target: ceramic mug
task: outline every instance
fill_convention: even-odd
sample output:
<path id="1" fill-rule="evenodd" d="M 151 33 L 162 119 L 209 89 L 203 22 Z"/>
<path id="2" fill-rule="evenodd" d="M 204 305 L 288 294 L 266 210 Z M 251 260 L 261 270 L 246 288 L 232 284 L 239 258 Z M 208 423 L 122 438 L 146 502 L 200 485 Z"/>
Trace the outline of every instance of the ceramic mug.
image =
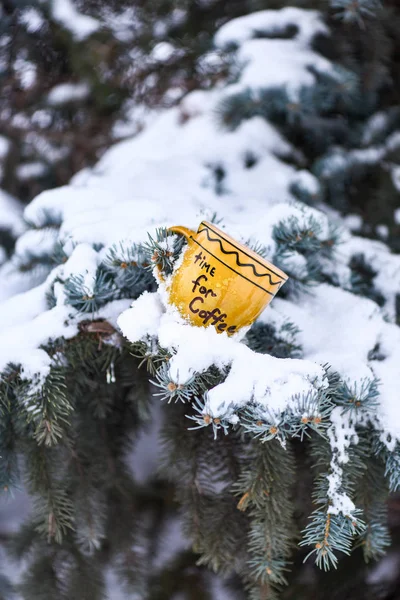
<path id="1" fill-rule="evenodd" d="M 284 272 L 244 245 L 239 243 L 211 223 L 204 221 L 199 226 L 197 233 L 183 226 L 170 227 L 169 231 L 185 236 L 188 243 L 181 265 L 173 274 L 167 288 L 170 302 L 177 307 L 182 316 L 198 327 L 213 325 L 219 333 L 226 332 L 229 336 L 235 333 L 241 328 L 251 325 L 273 298 L 288 277 Z"/>

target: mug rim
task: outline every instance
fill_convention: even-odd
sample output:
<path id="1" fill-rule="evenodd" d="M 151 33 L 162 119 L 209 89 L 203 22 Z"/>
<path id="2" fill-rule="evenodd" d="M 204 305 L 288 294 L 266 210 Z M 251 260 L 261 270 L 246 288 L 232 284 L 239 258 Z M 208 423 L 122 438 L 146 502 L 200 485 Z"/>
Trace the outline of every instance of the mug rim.
<path id="1" fill-rule="evenodd" d="M 278 267 L 257 253 L 252 250 L 247 246 L 237 241 L 228 234 L 221 230 L 212 223 L 205 221 L 201 221 L 197 233 L 199 233 L 202 225 L 209 229 L 250 258 L 262 266 L 268 269 L 277 276 L 282 278 L 286 282 L 289 276 Z"/>

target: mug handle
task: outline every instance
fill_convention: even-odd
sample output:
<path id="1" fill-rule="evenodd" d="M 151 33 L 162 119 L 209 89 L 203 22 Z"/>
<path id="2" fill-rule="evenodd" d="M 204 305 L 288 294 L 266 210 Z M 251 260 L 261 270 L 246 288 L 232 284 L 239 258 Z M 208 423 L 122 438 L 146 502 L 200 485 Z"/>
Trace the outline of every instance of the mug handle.
<path id="1" fill-rule="evenodd" d="M 184 226 L 178 226 L 180 225 L 176 226 L 172 226 L 168 228 L 168 232 L 169 231 L 173 233 L 176 233 L 185 237 L 188 243 L 189 243 L 192 237 L 196 235 L 196 232 Z M 165 282 L 165 278 L 160 265 L 157 265 L 157 273 L 159 278 L 161 282 Z"/>
<path id="2" fill-rule="evenodd" d="M 173 226 L 168 228 L 168 231 L 179 234 L 184 236 L 189 243 L 190 239 L 190 238 L 196 235 L 196 232 L 186 227 L 182 226 Z"/>

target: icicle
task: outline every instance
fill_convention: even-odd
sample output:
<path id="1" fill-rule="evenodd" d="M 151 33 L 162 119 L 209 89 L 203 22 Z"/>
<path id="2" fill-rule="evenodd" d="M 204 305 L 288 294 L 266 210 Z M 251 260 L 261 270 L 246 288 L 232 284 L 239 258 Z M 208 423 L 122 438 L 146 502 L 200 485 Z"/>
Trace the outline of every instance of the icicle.
<path id="1" fill-rule="evenodd" d="M 112 361 L 106 373 L 106 378 L 107 384 L 114 383 L 116 382 L 115 371 L 114 366 L 114 362 Z"/>

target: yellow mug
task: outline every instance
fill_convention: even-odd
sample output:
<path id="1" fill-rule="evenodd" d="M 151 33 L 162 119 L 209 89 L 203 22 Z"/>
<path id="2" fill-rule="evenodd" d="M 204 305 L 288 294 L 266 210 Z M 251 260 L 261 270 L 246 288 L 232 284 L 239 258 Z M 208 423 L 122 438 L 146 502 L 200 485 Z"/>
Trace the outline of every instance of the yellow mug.
<path id="1" fill-rule="evenodd" d="M 170 227 L 169 231 L 185 236 L 188 243 L 181 265 L 173 274 L 167 289 L 170 302 L 177 307 L 182 316 L 198 327 L 213 325 L 219 333 L 226 331 L 229 336 L 235 333 L 241 328 L 250 325 L 270 302 L 288 277 L 284 272 L 244 245 L 239 243 L 211 223 L 203 221 L 196 232 L 182 226 Z"/>

